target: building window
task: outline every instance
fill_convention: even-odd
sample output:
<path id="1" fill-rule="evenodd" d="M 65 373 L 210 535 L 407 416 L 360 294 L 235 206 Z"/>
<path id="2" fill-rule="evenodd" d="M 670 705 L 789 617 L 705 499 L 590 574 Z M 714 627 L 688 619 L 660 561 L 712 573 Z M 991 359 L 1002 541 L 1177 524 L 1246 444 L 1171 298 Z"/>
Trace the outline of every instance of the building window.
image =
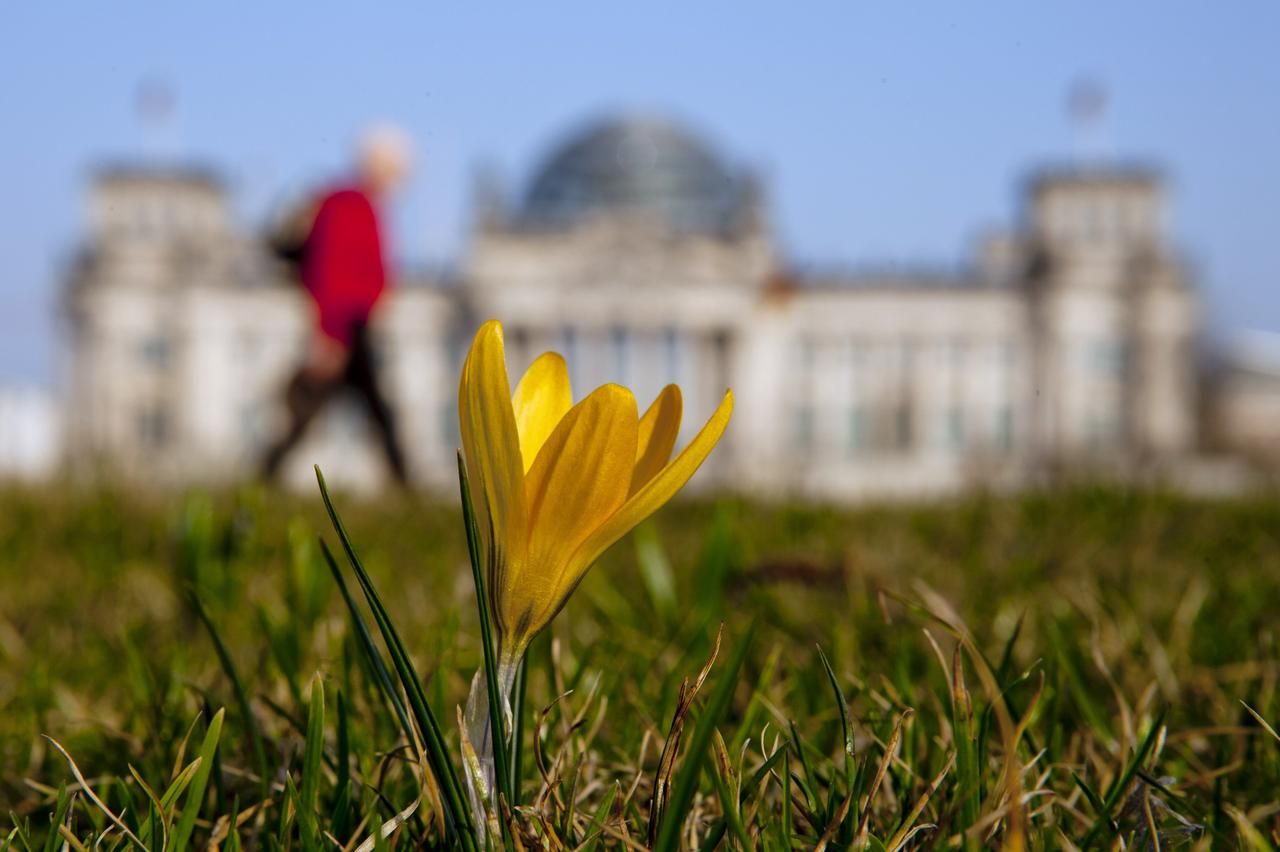
<path id="1" fill-rule="evenodd" d="M 916 351 L 915 345 L 910 340 L 903 340 L 896 344 L 896 350 L 895 355 L 902 379 L 905 384 L 910 384 L 911 376 L 913 370 Z"/>
<path id="2" fill-rule="evenodd" d="M 1117 412 L 1096 410 L 1090 413 L 1086 420 L 1086 435 L 1090 446 L 1100 449 L 1113 447 L 1119 444 L 1122 432 L 1120 419 Z"/>
<path id="3" fill-rule="evenodd" d="M 132 235 L 141 237 L 147 235 L 147 213 L 145 205 L 135 203 L 131 211 L 132 216 L 129 217 L 129 224 Z"/>
<path id="4" fill-rule="evenodd" d="M 576 374 L 577 370 L 577 334 L 575 328 L 571 326 L 564 326 L 561 331 L 561 344 L 560 348 L 566 362 L 570 375 Z"/>
<path id="5" fill-rule="evenodd" d="M 722 329 L 717 329 L 712 336 L 712 343 L 714 355 L 714 374 L 717 378 L 717 383 L 723 386 L 727 386 L 728 382 L 731 339 L 729 331 Z"/>
<path id="6" fill-rule="evenodd" d="M 807 336 L 799 339 L 797 346 L 797 358 L 799 369 L 806 373 L 812 373 L 815 365 L 816 357 L 816 347 L 813 339 Z"/>
<path id="7" fill-rule="evenodd" d="M 813 450 L 815 434 L 815 417 L 813 407 L 807 404 L 798 406 L 795 411 L 794 432 L 794 443 L 797 450 L 803 454 L 808 454 Z"/>
<path id="8" fill-rule="evenodd" d="M 866 367 L 869 359 L 869 344 L 860 339 L 856 339 L 850 343 L 848 352 L 850 366 L 856 378 L 861 371 Z"/>
<path id="9" fill-rule="evenodd" d="M 160 449 L 168 444 L 170 437 L 170 421 L 168 413 L 162 406 L 156 404 L 145 406 L 140 412 L 138 418 L 138 429 L 140 444 L 144 447 L 150 449 Z"/>
<path id="10" fill-rule="evenodd" d="M 1128 346 L 1124 341 L 1110 338 L 1104 338 L 1091 343 L 1086 353 L 1088 364 L 1092 371 L 1099 375 L 1117 378 L 1123 376 L 1127 369 L 1128 355 Z"/>
<path id="11" fill-rule="evenodd" d="M 139 348 L 139 357 L 144 363 L 157 368 L 164 368 L 169 364 L 171 353 L 171 348 L 168 340 L 162 336 L 152 336 L 144 339 Z"/>
<path id="12" fill-rule="evenodd" d="M 869 439 L 867 414 L 863 406 L 855 404 L 849 412 L 848 431 L 848 448 L 850 455 L 859 455 L 867 450 Z"/>
<path id="13" fill-rule="evenodd" d="M 1097 210 L 1093 203 L 1081 202 L 1078 205 L 1078 213 L 1081 225 L 1080 231 L 1085 240 L 1092 242 L 1097 242 L 1101 231 Z"/>
<path id="14" fill-rule="evenodd" d="M 945 434 L 946 447 L 955 450 L 961 449 L 965 446 L 964 415 L 963 410 L 957 406 L 953 406 L 946 411 Z"/>
<path id="15" fill-rule="evenodd" d="M 1097 211 L 1099 239 L 1108 242 L 1114 242 L 1117 235 L 1118 227 L 1117 211 L 1114 203 L 1099 201 Z"/>
<path id="16" fill-rule="evenodd" d="M 1006 404 L 998 408 L 995 426 L 994 443 L 998 449 L 1006 451 L 1013 447 L 1014 419 L 1012 408 Z"/>
<path id="17" fill-rule="evenodd" d="M 529 341 L 529 333 L 527 328 L 523 326 L 516 326 L 508 331 L 507 335 L 512 342 L 514 348 L 522 352 L 528 347 Z"/>
<path id="18" fill-rule="evenodd" d="M 161 232 L 167 235 L 176 232 L 179 216 L 179 208 L 170 198 L 159 198 L 157 202 L 157 219 Z"/>
<path id="19" fill-rule="evenodd" d="M 1019 354 L 1017 345 L 1014 341 L 1007 339 L 1001 339 L 996 342 L 992 351 L 994 356 L 994 363 L 1008 373 L 1012 373 L 1017 366 Z"/>
<path id="20" fill-rule="evenodd" d="M 628 381 L 628 337 L 626 328 L 622 326 L 615 326 L 611 329 L 610 336 L 613 364 L 613 371 L 617 382 L 625 385 Z"/>
<path id="21" fill-rule="evenodd" d="M 663 355 L 668 383 L 678 383 L 681 377 L 680 362 L 680 342 L 677 330 L 672 327 L 665 327 L 662 332 Z"/>
<path id="22" fill-rule="evenodd" d="M 910 450 L 913 444 L 913 413 L 909 403 L 902 403 L 897 408 L 894 415 L 894 440 L 895 448 L 904 452 Z"/>

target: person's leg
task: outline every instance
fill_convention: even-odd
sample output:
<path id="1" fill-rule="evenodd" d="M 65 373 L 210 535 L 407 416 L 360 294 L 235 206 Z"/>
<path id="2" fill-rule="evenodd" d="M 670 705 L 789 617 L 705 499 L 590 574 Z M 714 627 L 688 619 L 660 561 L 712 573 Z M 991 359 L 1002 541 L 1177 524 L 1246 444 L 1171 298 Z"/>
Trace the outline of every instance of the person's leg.
<path id="1" fill-rule="evenodd" d="M 393 414 L 378 385 L 367 328 L 361 328 L 356 333 L 346 378 L 348 384 L 358 392 L 365 403 L 378 434 L 386 458 L 391 471 L 398 484 L 404 486 L 408 484 L 406 464 L 398 437 Z"/>
<path id="2" fill-rule="evenodd" d="M 294 375 L 287 386 L 285 400 L 289 415 L 289 425 L 280 438 L 269 448 L 262 461 L 261 476 L 268 481 L 274 480 L 284 459 L 303 436 L 310 423 L 322 408 L 334 389 L 334 383 L 317 380 L 309 376 L 305 368 Z"/>

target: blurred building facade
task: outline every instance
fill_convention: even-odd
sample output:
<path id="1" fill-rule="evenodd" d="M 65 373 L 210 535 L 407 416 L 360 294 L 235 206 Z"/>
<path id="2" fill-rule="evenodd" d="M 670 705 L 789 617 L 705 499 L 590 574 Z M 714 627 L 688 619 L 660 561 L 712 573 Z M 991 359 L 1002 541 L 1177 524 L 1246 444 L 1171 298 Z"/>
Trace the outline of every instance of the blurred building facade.
<path id="1" fill-rule="evenodd" d="M 938 494 L 976 485 L 1017 486 L 1058 470 L 1143 471 L 1179 464 L 1201 452 L 1206 416 L 1199 357 L 1201 305 L 1187 269 L 1167 237 L 1162 180 L 1153 171 L 1126 167 L 1042 171 L 1028 183 L 1016 231 L 991 237 L 965 273 L 795 271 L 778 253 L 760 183 L 680 127 L 661 120 L 624 118 L 593 125 L 555 150 L 520 193 L 487 181 L 478 185 L 470 245 L 451 276 L 404 276 L 380 311 L 383 381 L 397 411 L 416 480 L 425 487 L 454 488 L 457 367 L 474 326 L 492 316 L 504 321 L 513 375 L 546 348 L 565 353 L 579 395 L 605 380 L 633 386 L 643 407 L 669 381 L 685 389 L 686 430 L 696 429 L 730 385 L 739 401 L 731 430 L 699 481 L 740 491 L 837 499 Z M 279 390 L 303 351 L 310 320 L 306 298 L 263 253 L 260 237 L 237 226 L 217 178 L 199 172 L 104 170 L 91 191 L 89 236 L 66 288 L 70 346 L 66 452 L 70 466 L 178 481 L 231 479 L 248 475 L 277 424 Z M 376 489 L 384 475 L 358 421 L 340 408 L 315 426 L 287 475 L 304 484 L 314 461 L 347 485 Z"/>
<path id="2" fill-rule="evenodd" d="M 1280 453 L 1280 334 L 1253 331 L 1238 335 L 1218 360 L 1208 382 L 1206 412 L 1206 441 L 1209 449 L 1230 452 L 1266 466 L 1273 465 Z"/>

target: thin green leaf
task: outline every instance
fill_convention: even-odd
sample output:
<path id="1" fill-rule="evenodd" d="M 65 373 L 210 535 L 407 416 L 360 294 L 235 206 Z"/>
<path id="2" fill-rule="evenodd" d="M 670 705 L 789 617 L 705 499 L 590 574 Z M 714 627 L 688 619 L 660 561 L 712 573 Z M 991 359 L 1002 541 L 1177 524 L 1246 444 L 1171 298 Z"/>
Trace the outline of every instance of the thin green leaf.
<path id="1" fill-rule="evenodd" d="M 1091 843 L 1098 833 L 1104 829 L 1113 830 L 1114 823 L 1111 816 L 1114 809 L 1122 798 L 1133 778 L 1144 762 L 1158 735 L 1163 723 L 1164 713 L 1163 709 L 1156 717 L 1141 745 L 1120 776 L 1115 779 L 1108 789 L 1098 820 L 1087 834 L 1081 844 L 1082 848 L 1092 848 Z"/>
<path id="2" fill-rule="evenodd" d="M 320 839 L 317 804 L 323 762 L 325 710 L 323 682 L 318 674 L 312 680 L 299 800 L 298 818 L 304 849 L 318 848 Z"/>
<path id="3" fill-rule="evenodd" d="M 490 573 L 482 563 L 481 549 L 478 526 L 473 508 L 471 491 L 462 453 L 458 451 L 457 459 L 463 515 L 481 631 L 486 689 L 489 708 L 488 734 L 492 741 L 495 783 L 498 788 L 493 794 L 496 802 L 501 794 L 510 802 L 514 802 L 511 784 L 513 778 L 508 767 L 510 741 L 503 711 L 503 698 L 499 689 L 498 662 L 485 579 Z M 483 749 L 483 743 L 474 743 L 477 748 Z M 504 832 L 506 823 L 502 821 Z"/>
<path id="4" fill-rule="evenodd" d="M 680 830 L 691 806 L 714 733 L 729 705 L 754 634 L 754 625 L 739 644 L 698 720 L 683 763 L 675 777 L 654 848 L 658 852 L 675 852 L 679 845 Z"/>
<path id="5" fill-rule="evenodd" d="M 259 776 L 259 784 L 264 798 L 268 795 L 270 781 L 268 764 L 260 730 L 252 710 L 247 693 L 233 663 L 230 654 L 222 640 L 216 627 L 204 609 L 196 593 L 193 588 L 190 597 L 190 603 L 198 617 L 208 632 L 214 645 L 215 651 L 224 672 L 232 684 L 237 706 L 249 735 Z"/>
<path id="6" fill-rule="evenodd" d="M 854 767 L 855 748 L 852 732 L 849 721 L 849 708 L 835 672 L 822 648 L 818 644 L 817 649 L 821 661 L 836 699 L 840 718 L 844 756 L 843 761 L 847 788 L 852 782 Z"/>
<path id="7" fill-rule="evenodd" d="M 389 653 L 419 730 L 430 768 L 440 789 L 448 826 L 467 850 L 478 850 L 478 844 L 472 829 L 468 804 L 438 723 L 423 693 L 422 683 L 386 610 L 354 548 L 329 495 L 322 473 L 317 465 L 315 469 L 323 502 L 351 566 L 356 575 Z"/>
<path id="8" fill-rule="evenodd" d="M 586 843 L 581 847 L 580 852 L 596 852 L 600 847 L 603 840 L 605 827 L 614 802 L 618 793 L 618 786 L 616 782 L 605 795 L 592 818 L 591 823 L 594 828 L 594 833 Z"/>
<path id="9" fill-rule="evenodd" d="M 205 736 L 202 742 L 199 755 L 200 765 L 188 788 L 185 803 L 172 839 L 172 852 L 184 852 L 195 825 L 196 819 L 204 800 L 205 793 L 212 769 L 216 764 L 215 759 L 225 715 L 225 709 L 220 709 L 212 718 Z"/>

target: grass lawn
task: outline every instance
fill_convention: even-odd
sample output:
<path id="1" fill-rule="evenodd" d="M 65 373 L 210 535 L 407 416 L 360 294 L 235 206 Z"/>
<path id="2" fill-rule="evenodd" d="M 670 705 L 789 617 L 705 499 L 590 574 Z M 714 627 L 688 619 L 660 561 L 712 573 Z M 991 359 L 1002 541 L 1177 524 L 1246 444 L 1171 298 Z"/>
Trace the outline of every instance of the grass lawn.
<path id="1" fill-rule="evenodd" d="M 528 655 L 516 793 L 499 826 L 513 849 L 1269 848 L 1280 841 L 1280 741 L 1267 723 L 1280 725 L 1280 499 L 1205 501 L 1163 493 L 1085 489 L 1014 497 L 979 496 L 921 507 L 823 508 L 732 502 L 673 504 L 607 554 Z M 316 541 L 326 538 L 372 633 L 376 625 L 320 503 L 266 492 L 138 497 L 68 490 L 0 492 L 0 849 L 105 848 L 368 848 L 455 848 L 439 786 L 397 712 L 408 704 L 393 670 L 390 701 Z M 337 494 L 337 504 L 418 677 L 450 752 L 461 765 L 457 717 L 482 654 L 462 521 L 455 507 L 408 498 L 366 504 Z M 703 683 L 693 692 L 723 625 L 722 642 Z"/>

